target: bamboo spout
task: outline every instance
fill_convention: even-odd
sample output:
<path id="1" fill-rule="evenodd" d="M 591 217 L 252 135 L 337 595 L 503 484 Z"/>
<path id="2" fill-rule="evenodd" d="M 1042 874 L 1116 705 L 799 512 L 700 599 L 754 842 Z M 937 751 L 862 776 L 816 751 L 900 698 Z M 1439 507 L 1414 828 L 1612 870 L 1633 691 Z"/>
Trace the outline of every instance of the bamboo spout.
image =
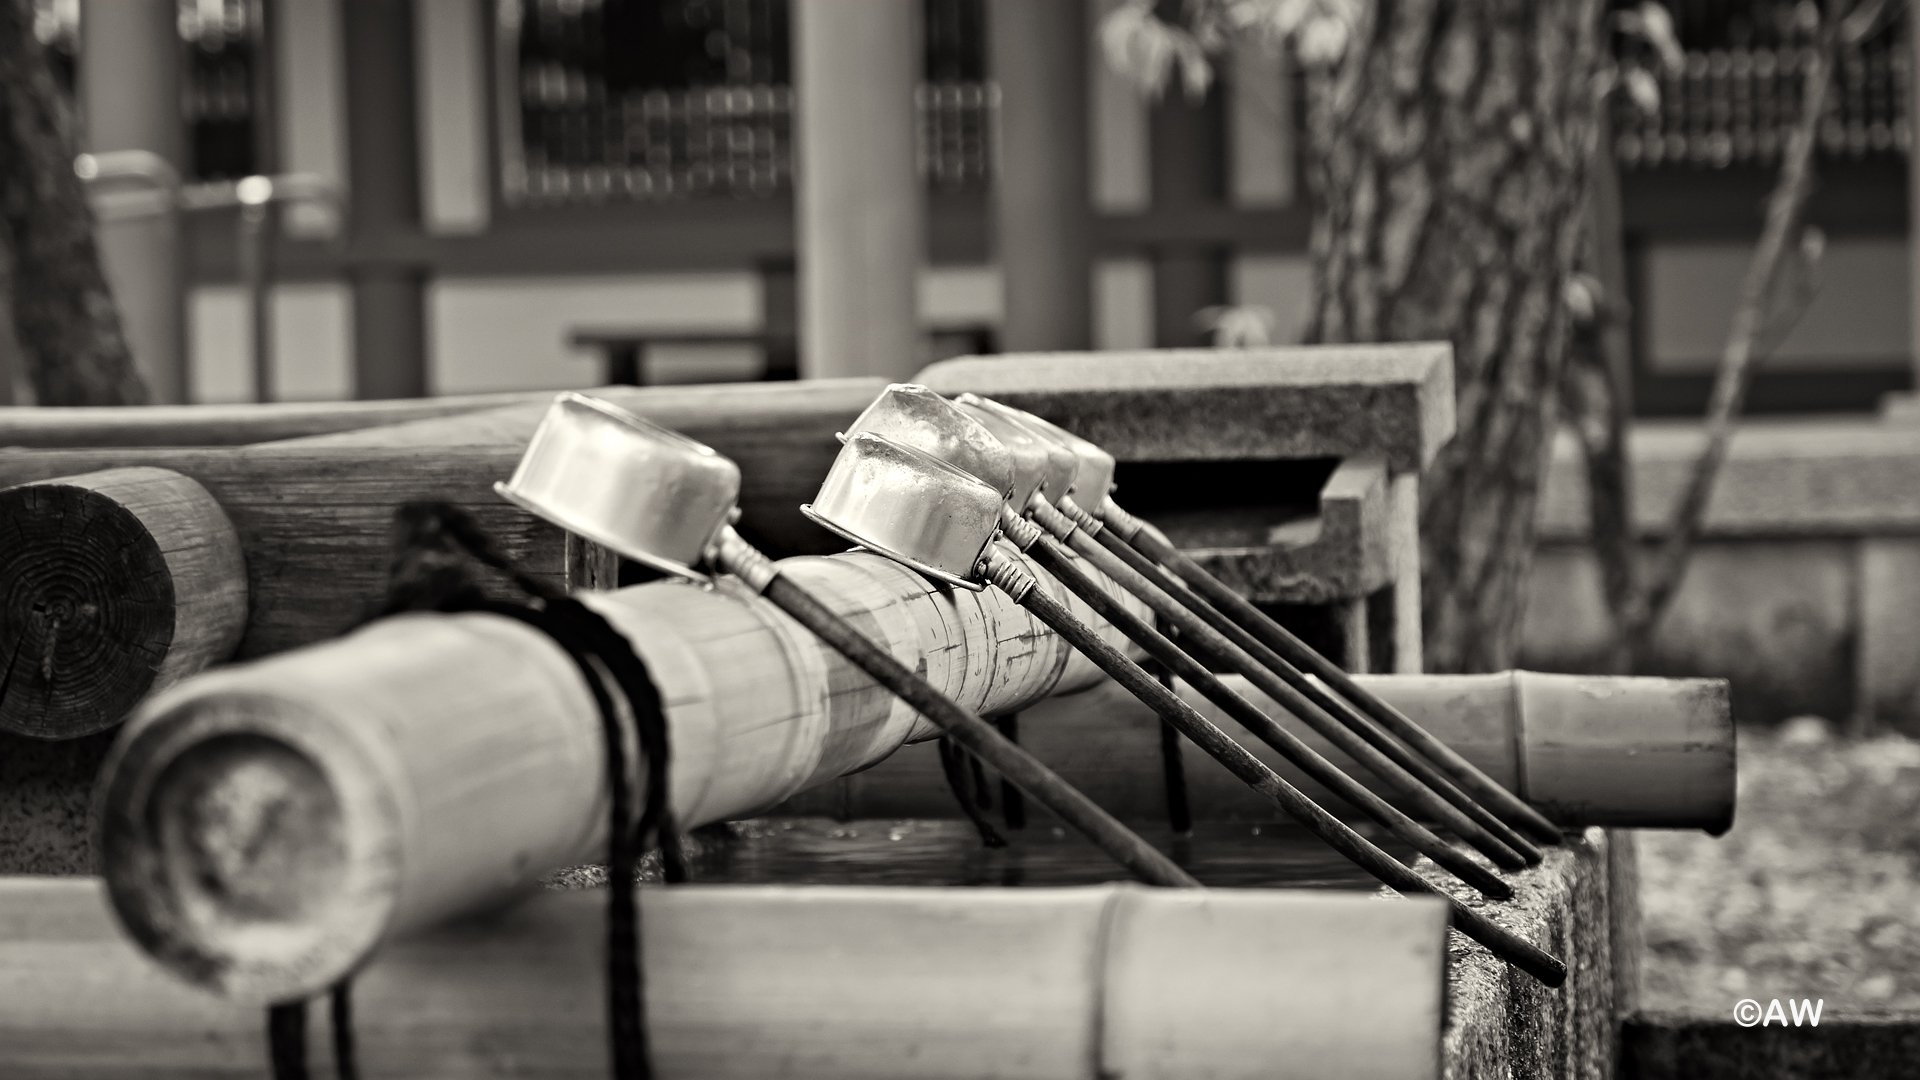
<path id="1" fill-rule="evenodd" d="M 539 631 L 500 616 L 473 614 L 396 616 L 331 642 L 199 676 L 151 699 L 124 731 L 103 772 L 102 856 L 113 904 L 132 935 L 182 978 L 240 999 L 267 1002 L 312 994 L 348 972 L 387 937 L 516 896 L 553 868 L 593 859 L 603 847 L 606 790 L 598 711 L 570 658 Z M 938 733 L 933 726 L 741 583 L 725 578 L 713 589 L 668 581 L 583 597 L 630 639 L 658 684 L 674 748 L 671 787 L 675 816 L 686 827 L 749 815 Z M 780 568 L 963 706 L 984 714 L 1007 712 L 1100 681 L 1099 671 L 1003 594 L 937 589 L 912 572 L 871 554 L 785 560 Z M 1035 566 L 1044 586 L 1088 621 L 1094 613 Z"/>

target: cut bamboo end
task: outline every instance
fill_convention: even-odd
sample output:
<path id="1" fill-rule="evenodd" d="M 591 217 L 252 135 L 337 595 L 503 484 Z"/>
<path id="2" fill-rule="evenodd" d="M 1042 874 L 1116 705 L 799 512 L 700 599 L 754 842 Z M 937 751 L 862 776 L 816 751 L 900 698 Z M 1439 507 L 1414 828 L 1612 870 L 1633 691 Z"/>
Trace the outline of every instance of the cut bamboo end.
<path id="1" fill-rule="evenodd" d="M 376 622 L 335 641 L 200 675 L 150 699 L 126 727 L 102 771 L 100 850 L 113 901 L 132 935 L 177 976 L 230 997 L 263 1003 L 312 995 L 354 969 L 381 940 L 522 894 L 553 869 L 599 858 L 609 813 L 602 722 L 575 662 L 539 630 L 496 614 L 406 615 Z M 724 578 L 713 589 L 667 581 L 581 597 L 628 639 L 649 669 L 665 710 L 672 750 L 669 798 L 682 827 L 748 816 L 936 734 L 939 730 L 741 582 Z M 877 555 L 790 559 L 779 566 L 886 651 L 976 714 L 998 714 L 1098 680 L 1074 669 L 1068 645 L 1002 593 L 943 589 Z"/>
<path id="2" fill-rule="evenodd" d="M 236 999 L 262 1003 L 306 996 L 352 971 L 384 936 L 442 915 L 448 891 L 496 901 L 530 885 L 532 874 L 580 856 L 603 791 L 597 713 L 569 657 L 536 630 L 497 616 L 399 616 L 317 648 L 203 675 L 152 698 L 131 721 L 106 762 L 99 791 L 100 849 L 110 895 L 127 930 L 156 960 L 185 980 Z"/>
<path id="3" fill-rule="evenodd" d="M 1108 1076 L 1420 1080 L 1438 1077 L 1448 938 L 1446 906 L 1430 896 L 1385 902 L 1364 895 L 1276 890 L 1166 890 L 1127 886 L 1024 889 L 684 885 L 640 890 L 647 1022 L 656 1077 L 799 1080 L 1097 1080 Z M 353 996 L 358 1065 L 366 1077 L 497 1075 L 506 1060 L 518 1076 L 605 1076 L 604 893 L 550 893 L 394 944 L 355 976 Z M 246 1003 L 183 992 L 116 934 L 92 879 L 0 879 L 0 1075 L 146 1076 L 161 1062 L 174 1074 L 265 1073 L 261 1014 Z M 327 1068 L 324 1020 L 315 1017 L 310 1048 L 317 1071 Z"/>
<path id="4" fill-rule="evenodd" d="M 0 489 L 0 518 L 7 539 L 0 546 L 0 665 L 0 730 L 45 739 L 73 739 L 118 725 L 141 698 L 232 654 L 245 631 L 248 604 L 247 576 L 236 531 L 221 506 L 196 481 L 165 469 L 137 467 L 106 470 Z"/>

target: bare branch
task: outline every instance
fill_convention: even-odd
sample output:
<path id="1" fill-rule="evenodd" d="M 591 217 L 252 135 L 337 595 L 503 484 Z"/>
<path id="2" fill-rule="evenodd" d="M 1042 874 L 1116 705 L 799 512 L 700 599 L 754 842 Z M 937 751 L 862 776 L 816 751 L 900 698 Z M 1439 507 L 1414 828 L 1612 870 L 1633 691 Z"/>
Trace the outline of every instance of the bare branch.
<path id="1" fill-rule="evenodd" d="M 1716 376 L 1705 426 L 1708 439 L 1674 508 L 1665 539 L 1646 577 L 1646 596 L 1632 625 L 1620 627 L 1624 641 L 1632 648 L 1643 648 L 1682 581 L 1692 547 L 1698 538 L 1713 485 L 1724 464 L 1735 425 L 1742 410 L 1755 366 L 1764 353 L 1761 347 L 1784 336 L 1785 312 L 1773 309 L 1777 280 L 1799 230 L 1813 185 L 1813 156 L 1831 85 L 1834 64 L 1847 20 L 1827 20 L 1804 69 L 1800 112 L 1785 146 L 1779 179 L 1769 199 L 1763 231 L 1743 281 L 1739 303 Z"/>

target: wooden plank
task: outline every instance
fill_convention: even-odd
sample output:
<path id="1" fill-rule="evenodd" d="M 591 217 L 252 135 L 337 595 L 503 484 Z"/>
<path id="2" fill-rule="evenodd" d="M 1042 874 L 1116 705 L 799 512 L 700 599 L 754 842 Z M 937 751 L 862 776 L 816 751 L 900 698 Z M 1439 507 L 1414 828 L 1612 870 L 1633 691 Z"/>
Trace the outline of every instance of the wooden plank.
<path id="1" fill-rule="evenodd" d="M 1209 1076 L 1227 1080 L 1318 1080 L 1346 1075 L 1415 1080 L 1438 1077 L 1446 944 L 1444 905 L 1424 896 L 1385 904 L 1365 895 L 1269 890 L 1194 892 L 1115 886 L 1039 889 L 691 885 L 641 889 L 642 954 L 655 1075 L 665 1080 L 978 1080 L 1015 1075 L 1040 1080 L 1092 1080 L 1112 1076 Z M 353 981 L 359 1075 L 373 1078 L 605 1077 L 603 893 L 551 893 L 394 944 Z M 0 1072 L 13 1080 L 131 1080 L 266 1075 L 265 1020 L 259 1007 L 189 991 L 155 968 L 114 926 L 97 879 L 0 879 Z M 324 1003 L 309 1008 L 309 1059 L 318 1076 L 333 1071 Z"/>
<path id="2" fill-rule="evenodd" d="M 514 403 L 551 398 L 551 392 L 510 393 L 373 401 L 126 407 L 0 407 L 0 447 L 173 446 L 227 446 L 358 429 L 495 408 Z"/>

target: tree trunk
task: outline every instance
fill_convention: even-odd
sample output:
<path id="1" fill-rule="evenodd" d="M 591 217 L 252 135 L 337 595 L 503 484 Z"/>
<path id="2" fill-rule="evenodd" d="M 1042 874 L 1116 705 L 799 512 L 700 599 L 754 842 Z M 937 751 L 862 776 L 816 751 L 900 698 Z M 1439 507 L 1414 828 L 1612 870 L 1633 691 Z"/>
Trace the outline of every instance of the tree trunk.
<path id="1" fill-rule="evenodd" d="M 13 320 L 27 374 L 41 405 L 114 405 L 146 403 L 148 392 L 135 370 L 96 251 L 91 211 L 74 168 L 75 148 L 70 111 L 61 99 L 42 46 L 33 34 L 33 0 L 0 0 L 0 240 L 11 252 L 11 300 Z"/>
<path id="2" fill-rule="evenodd" d="M 1315 80 L 1310 122 L 1316 209 L 1312 237 L 1317 298 L 1308 340 L 1327 342 L 1446 339 L 1454 343 L 1458 430 L 1422 483 L 1423 618 L 1428 667 L 1439 672 L 1496 670 L 1511 666 L 1533 536 L 1537 489 L 1544 469 L 1570 330 L 1564 290 L 1580 249 L 1597 104 L 1593 81 L 1602 46 L 1599 0 L 1377 0 L 1362 11 L 1340 65 Z"/>

